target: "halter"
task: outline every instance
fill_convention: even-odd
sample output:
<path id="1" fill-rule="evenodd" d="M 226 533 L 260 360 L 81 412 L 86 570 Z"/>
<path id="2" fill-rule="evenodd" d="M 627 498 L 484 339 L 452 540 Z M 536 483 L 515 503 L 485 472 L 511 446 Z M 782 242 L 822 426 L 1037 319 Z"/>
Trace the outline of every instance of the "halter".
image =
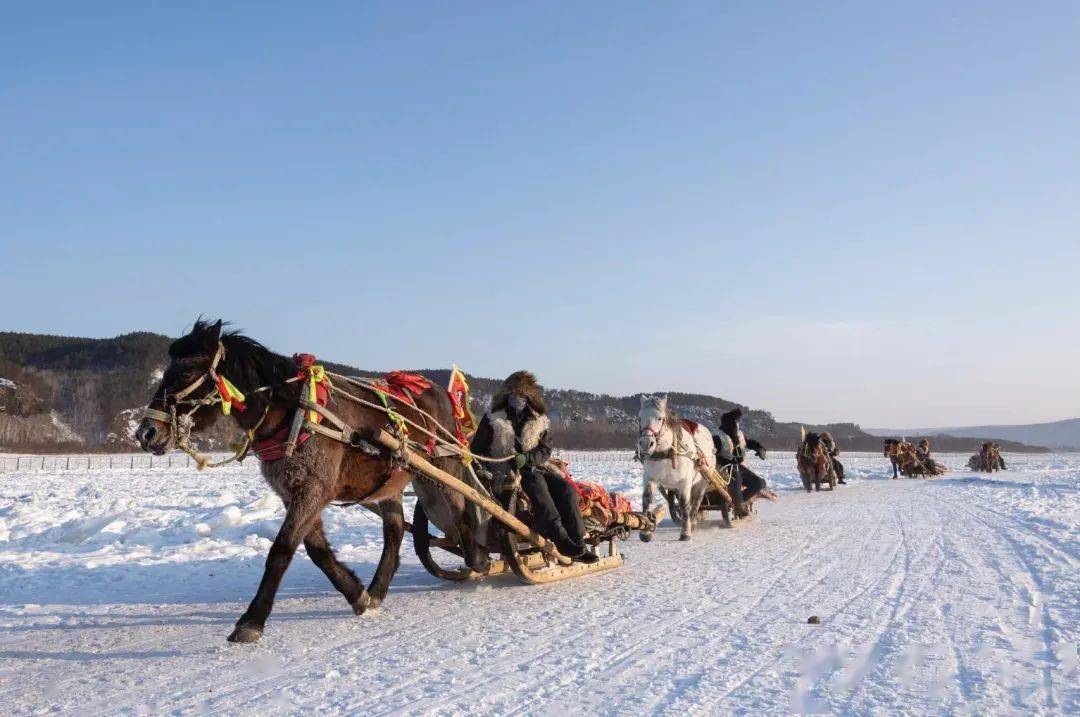
<path id="1" fill-rule="evenodd" d="M 216 351 L 207 370 L 183 389 L 173 394 L 165 394 L 162 400 L 168 411 L 162 411 L 148 407 L 143 409 L 142 416 L 165 424 L 170 427 L 175 446 L 195 459 L 200 469 L 207 466 L 216 466 L 242 459 L 247 454 L 255 433 L 263 423 L 269 411 L 270 405 L 269 399 L 259 420 L 253 428 L 246 432 L 245 440 L 232 457 L 215 464 L 209 464 L 209 457 L 199 453 L 189 444 L 194 423 L 193 414 L 203 406 L 223 405 L 223 411 L 234 402 L 231 384 L 216 371 L 225 354 L 225 347 L 219 339 Z M 208 380 L 215 386 L 212 391 L 200 399 L 187 398 Z M 267 385 L 251 390 L 250 394 L 273 390 L 273 386 Z M 182 413 L 177 410 L 180 405 L 191 405 L 190 409 Z M 222 396 L 222 385 L 229 396 Z M 238 410 L 242 411 L 245 407 L 240 402 Z"/>
<path id="2" fill-rule="evenodd" d="M 671 460 L 673 466 L 677 466 L 679 457 L 686 457 L 695 458 L 694 453 L 688 450 L 686 445 L 681 441 L 681 431 L 679 426 L 675 425 L 670 416 L 666 412 L 660 416 L 661 424 L 659 431 L 648 426 L 639 430 L 639 437 L 649 436 L 658 444 L 665 430 L 671 429 L 672 435 L 672 444 L 669 449 L 662 451 L 656 451 L 642 456 L 642 460 Z"/>

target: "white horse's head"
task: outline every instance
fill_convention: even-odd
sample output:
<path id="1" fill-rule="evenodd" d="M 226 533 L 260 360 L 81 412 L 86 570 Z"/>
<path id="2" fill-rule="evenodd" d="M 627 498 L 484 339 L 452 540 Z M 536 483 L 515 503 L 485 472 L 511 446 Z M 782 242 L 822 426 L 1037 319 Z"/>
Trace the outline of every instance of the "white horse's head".
<path id="1" fill-rule="evenodd" d="M 639 433 L 638 446 L 639 454 L 644 456 L 660 450 L 663 431 L 668 412 L 668 396 L 652 396 L 642 395 L 639 416 Z"/>

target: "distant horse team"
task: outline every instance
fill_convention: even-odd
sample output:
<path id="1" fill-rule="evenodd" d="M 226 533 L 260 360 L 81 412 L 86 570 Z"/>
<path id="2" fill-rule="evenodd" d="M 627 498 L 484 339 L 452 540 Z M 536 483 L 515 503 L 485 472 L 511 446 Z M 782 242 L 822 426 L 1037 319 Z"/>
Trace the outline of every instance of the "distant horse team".
<path id="1" fill-rule="evenodd" d="M 287 358 L 238 333 L 201 320 L 169 347 L 169 362 L 135 433 L 141 448 L 159 455 L 178 447 L 193 456 L 200 468 L 256 455 L 265 481 L 286 505 L 285 519 L 271 547 L 256 594 L 227 639 L 235 643 L 259 640 L 286 570 L 300 544 L 358 616 L 381 605 L 397 568 L 404 532 L 412 532 L 418 557 L 429 573 L 448 580 L 479 579 L 510 570 L 527 583 L 560 580 L 618 567 L 623 561 L 614 544 L 636 530 L 644 541 L 651 540 L 664 509 L 680 527 L 680 540 L 690 540 L 705 510 L 720 510 L 724 527 L 742 524 L 754 515 L 757 498 L 777 499 L 762 477 L 743 464 L 748 450 L 765 459 L 766 447 L 742 434 L 738 407 L 723 414 L 716 435 L 700 423 L 678 417 L 666 396 L 641 396 L 636 457 L 643 465 L 642 509 L 634 512 L 627 500 L 593 484 L 573 480 L 566 464 L 552 455 L 547 409 L 540 386 L 530 372 L 515 372 L 503 384 L 478 424 L 471 413 L 465 376 L 456 369 L 446 390 L 418 374 L 394 372 L 379 380 L 332 374 L 305 353 Z M 383 554 L 367 588 L 335 555 L 323 530 L 322 511 L 332 502 L 361 505 L 378 514 L 383 524 Z M 846 483 L 836 441 L 828 432 L 805 432 L 796 454 L 796 467 L 807 492 Z M 931 457 L 928 440 L 916 446 L 891 438 L 884 445 L 895 476 L 927 477 L 945 472 Z M 222 415 L 243 432 L 244 442 L 229 459 L 216 464 L 195 449 L 192 436 L 208 429 Z M 997 444 L 987 443 L 969 463 L 973 470 L 1004 470 Z M 457 569 L 442 569 L 431 553 L 436 547 L 464 562 Z M 403 493 L 411 483 L 417 499 L 412 523 L 405 522 Z M 595 550 L 606 541 L 609 555 L 599 557 Z M 657 489 L 666 502 L 653 506 Z"/>
<path id="2" fill-rule="evenodd" d="M 923 438 L 916 447 L 906 440 L 889 438 L 884 441 L 884 455 L 890 459 L 893 471 L 893 479 L 897 478 L 898 474 L 913 478 L 922 478 L 944 474 L 947 470 L 943 465 L 932 459 L 929 439 Z"/>
<path id="3" fill-rule="evenodd" d="M 969 469 L 982 472 L 993 472 L 1007 469 L 1004 460 L 1001 455 L 999 443 L 993 442 L 986 442 L 981 445 L 979 452 L 970 457 L 967 463 Z"/>

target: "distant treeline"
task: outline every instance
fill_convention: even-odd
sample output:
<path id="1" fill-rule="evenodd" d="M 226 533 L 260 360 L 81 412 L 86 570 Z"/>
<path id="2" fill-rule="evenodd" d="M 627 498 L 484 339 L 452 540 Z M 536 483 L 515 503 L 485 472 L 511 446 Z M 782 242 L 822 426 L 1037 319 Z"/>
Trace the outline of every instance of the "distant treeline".
<path id="1" fill-rule="evenodd" d="M 129 434 L 133 410 L 145 405 L 167 360 L 168 337 L 142 331 L 108 339 L 88 339 L 0 331 L 0 379 L 7 379 L 15 388 L 0 381 L 0 450 L 28 452 L 120 451 L 135 449 Z M 632 449 L 636 443 L 639 394 L 620 397 L 549 387 L 546 391 L 553 426 L 552 439 L 557 448 L 591 450 Z M 844 451 L 880 451 L 883 439 L 865 433 L 854 423 L 818 425 L 776 421 L 768 411 L 744 407 L 743 430 L 774 450 L 793 450 L 798 447 L 801 426 L 813 431 L 830 430 Z M 670 402 L 681 415 L 716 430 L 722 413 L 740 404 L 710 395 L 670 392 Z M 482 414 L 502 380 L 469 376 L 475 413 Z M 981 440 L 934 435 L 934 449 L 941 451 L 975 451 Z M 327 361 L 326 366 L 337 373 L 379 377 L 378 372 Z M 221 421 L 210 438 L 219 449 L 230 441 L 229 423 Z M 438 385 L 446 386 L 450 373 L 449 368 L 419 371 Z M 1003 451 L 1039 451 L 1043 449 L 1000 440 Z"/>

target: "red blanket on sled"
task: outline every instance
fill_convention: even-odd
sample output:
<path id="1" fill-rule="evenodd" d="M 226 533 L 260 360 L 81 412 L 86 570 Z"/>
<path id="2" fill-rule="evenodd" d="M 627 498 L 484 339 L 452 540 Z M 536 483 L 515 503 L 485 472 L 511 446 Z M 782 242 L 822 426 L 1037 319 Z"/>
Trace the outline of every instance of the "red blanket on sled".
<path id="1" fill-rule="evenodd" d="M 586 481 L 577 481 L 573 479 L 567 468 L 557 464 L 566 479 L 575 489 L 579 496 L 579 506 L 583 513 L 588 511 L 591 506 L 597 505 L 609 511 L 626 512 L 633 512 L 630 501 L 621 495 L 607 491 L 604 487 L 597 483 Z"/>
<path id="2" fill-rule="evenodd" d="M 618 494 L 609 492 L 602 486 L 594 482 L 569 480 L 579 495 L 579 501 L 583 510 L 591 504 L 598 504 L 605 509 L 625 513 L 633 511 L 629 500 Z"/>

